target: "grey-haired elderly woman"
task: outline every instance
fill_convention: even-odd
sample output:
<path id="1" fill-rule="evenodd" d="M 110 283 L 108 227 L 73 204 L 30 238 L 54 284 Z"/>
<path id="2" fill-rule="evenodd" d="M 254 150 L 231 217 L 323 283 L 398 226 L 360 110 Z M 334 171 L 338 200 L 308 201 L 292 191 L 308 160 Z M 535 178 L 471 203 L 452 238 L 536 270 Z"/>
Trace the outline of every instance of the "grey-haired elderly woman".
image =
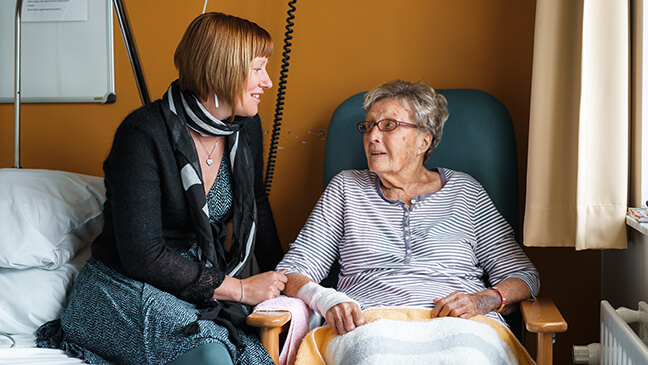
<path id="1" fill-rule="evenodd" d="M 441 167 L 429 169 L 424 165 L 440 141 L 444 124 L 448 116 L 445 98 L 423 82 L 415 83 L 398 80 L 385 83 L 368 92 L 364 97 L 365 121 L 358 122 L 357 129 L 362 135 L 369 170 L 344 170 L 332 179 L 297 238 L 278 266 L 278 270 L 286 269 L 288 280 L 283 294 L 301 299 L 324 318 L 336 333 L 344 334 L 368 322 L 361 310 L 375 307 L 394 306 L 421 307 L 431 309 L 432 317 L 448 316 L 466 318 L 483 315 L 505 322 L 500 314 L 511 310 L 515 303 L 538 294 L 539 286 L 538 272 L 515 240 L 512 228 L 499 213 L 481 185 L 469 175 Z M 341 268 L 337 290 L 322 287 L 318 283 L 326 277 L 335 261 L 339 261 Z"/>

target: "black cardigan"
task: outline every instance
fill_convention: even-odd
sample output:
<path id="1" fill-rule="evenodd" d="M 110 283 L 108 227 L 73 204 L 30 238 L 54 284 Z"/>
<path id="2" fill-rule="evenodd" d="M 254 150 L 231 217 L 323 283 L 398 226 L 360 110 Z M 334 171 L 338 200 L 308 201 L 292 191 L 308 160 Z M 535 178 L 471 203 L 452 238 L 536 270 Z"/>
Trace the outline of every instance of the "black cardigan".
<path id="1" fill-rule="evenodd" d="M 223 281 L 225 273 L 215 268 L 208 268 L 202 263 L 183 258 L 178 252 L 191 246 L 196 240 L 173 149 L 163 117 L 162 102 L 158 100 L 131 113 L 117 129 L 109 156 L 104 163 L 104 169 L 107 198 L 104 208 L 104 230 L 92 244 L 93 257 L 137 280 L 145 282 L 185 300 L 198 304 L 211 297 L 214 291 Z M 256 115 L 246 123 L 240 133 L 248 133 L 254 159 L 255 196 L 258 214 L 258 228 L 255 247 L 255 255 L 262 271 L 273 270 L 283 255 L 269 203 L 263 184 L 263 166 L 262 133 L 260 119 Z"/>

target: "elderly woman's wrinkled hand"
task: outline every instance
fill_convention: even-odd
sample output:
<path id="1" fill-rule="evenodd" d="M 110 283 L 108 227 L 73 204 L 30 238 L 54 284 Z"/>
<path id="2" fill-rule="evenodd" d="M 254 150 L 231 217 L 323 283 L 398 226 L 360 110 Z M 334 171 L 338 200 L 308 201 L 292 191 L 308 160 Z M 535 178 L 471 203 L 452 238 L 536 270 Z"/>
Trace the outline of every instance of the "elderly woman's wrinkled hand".
<path id="1" fill-rule="evenodd" d="M 354 302 L 342 302 L 330 308 L 327 312 L 325 318 L 327 322 L 336 334 L 343 335 L 351 331 L 360 326 L 367 324 L 368 322 L 359 305 Z"/>
<path id="2" fill-rule="evenodd" d="M 493 307 L 497 308 L 497 303 L 493 303 L 493 298 L 486 292 L 480 292 L 472 294 L 466 294 L 459 292 L 455 292 L 441 299 L 434 299 L 433 302 L 435 306 L 432 311 L 431 316 L 432 318 L 439 317 L 456 317 L 468 319 L 478 315 L 483 315 L 493 310 Z"/>

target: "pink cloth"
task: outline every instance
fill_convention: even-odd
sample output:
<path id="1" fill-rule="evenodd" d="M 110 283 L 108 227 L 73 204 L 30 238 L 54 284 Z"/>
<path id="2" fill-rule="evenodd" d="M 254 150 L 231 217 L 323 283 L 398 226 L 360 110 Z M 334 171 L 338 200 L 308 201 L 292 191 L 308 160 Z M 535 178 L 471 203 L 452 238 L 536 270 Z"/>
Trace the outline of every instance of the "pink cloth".
<path id="1" fill-rule="evenodd" d="M 292 317 L 283 347 L 280 352 L 279 361 L 279 365 L 293 365 L 300 345 L 302 340 L 309 331 L 309 321 L 312 311 L 301 299 L 281 295 L 273 299 L 267 300 L 257 305 L 253 311 L 266 310 L 286 310 L 290 312 Z"/>

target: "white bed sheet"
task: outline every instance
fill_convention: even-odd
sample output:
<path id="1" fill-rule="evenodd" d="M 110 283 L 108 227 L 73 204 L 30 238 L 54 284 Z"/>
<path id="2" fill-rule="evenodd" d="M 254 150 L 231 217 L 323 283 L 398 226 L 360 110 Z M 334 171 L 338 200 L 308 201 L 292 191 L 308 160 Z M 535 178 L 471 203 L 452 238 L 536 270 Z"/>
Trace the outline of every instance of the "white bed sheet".
<path id="1" fill-rule="evenodd" d="M 21 365 L 25 364 L 54 365 L 72 365 L 87 364 L 79 359 L 67 356 L 62 350 L 52 349 L 37 348 L 35 344 L 35 335 L 5 335 L 0 334 L 0 365 Z M 91 251 L 90 244 L 80 250 L 70 262 L 79 270 L 83 265 L 89 256 Z"/>
<path id="2" fill-rule="evenodd" d="M 74 358 L 68 356 L 61 350 L 37 348 L 34 341 L 35 337 L 32 335 L 11 335 L 11 339 L 0 334 L 0 364 L 4 365 L 15 364 L 33 364 L 56 365 L 71 365 L 86 364 L 82 360 Z"/>

